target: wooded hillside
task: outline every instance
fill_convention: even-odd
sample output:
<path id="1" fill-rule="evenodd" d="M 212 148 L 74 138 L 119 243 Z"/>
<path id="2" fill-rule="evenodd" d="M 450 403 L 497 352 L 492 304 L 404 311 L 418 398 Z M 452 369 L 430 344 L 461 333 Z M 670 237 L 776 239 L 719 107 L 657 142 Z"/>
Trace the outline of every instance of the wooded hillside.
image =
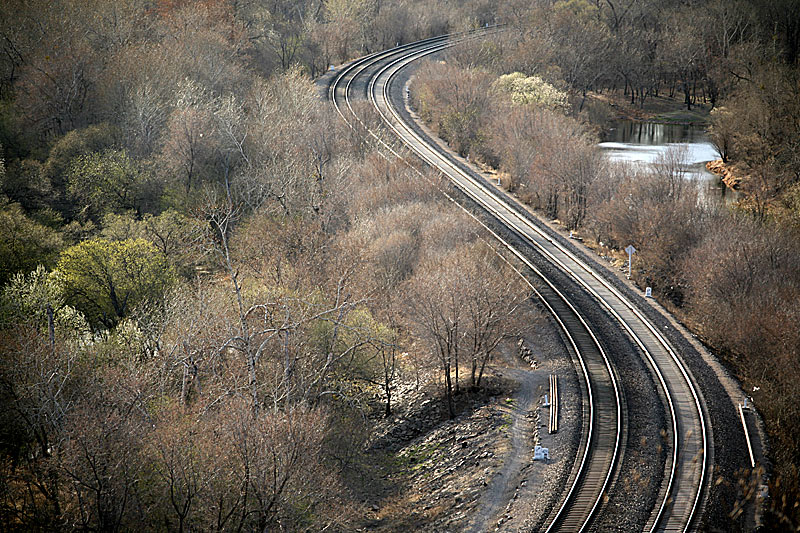
<path id="1" fill-rule="evenodd" d="M 409 168 L 380 158 L 369 143 L 340 122 L 320 100 L 312 80 L 334 64 L 400 43 L 498 22 L 508 25 L 494 39 L 453 49 L 446 62 L 423 66 L 412 96 L 419 111 L 457 151 L 503 171 L 508 187 L 554 218 L 615 249 L 632 242 L 643 252 L 634 278 L 653 289 L 720 351 L 754 395 L 774 441 L 773 526 L 799 525 L 800 441 L 800 308 L 800 236 L 800 5 L 798 1 L 561 0 L 557 1 L 289 0 L 5 0 L 0 5 L 0 518 L 4 530 L 350 530 L 361 525 L 363 510 L 352 481 L 376 416 L 391 415 L 398 383 L 434 375 L 451 417 L 456 395 L 481 386 L 482 368 L 531 315 L 523 285 L 478 236 L 477 229 Z M 685 185 L 678 154 L 656 173 L 608 168 L 595 148 L 594 126 L 609 114 L 592 96 L 618 94 L 640 108 L 657 95 L 679 97 L 685 108 L 712 107 L 710 128 L 721 155 L 742 175 L 745 201 L 735 210 L 709 211 Z"/>

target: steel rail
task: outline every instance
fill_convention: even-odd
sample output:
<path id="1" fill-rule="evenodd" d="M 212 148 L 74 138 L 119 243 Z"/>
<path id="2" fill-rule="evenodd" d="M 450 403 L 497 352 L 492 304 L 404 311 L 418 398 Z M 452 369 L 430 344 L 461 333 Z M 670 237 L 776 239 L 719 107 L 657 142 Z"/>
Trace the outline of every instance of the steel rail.
<path id="1" fill-rule="evenodd" d="M 581 531 L 587 527 L 602 499 L 619 456 L 622 427 L 621 402 L 619 386 L 612 367 L 594 333 L 569 300 L 521 253 L 468 211 L 460 206 L 495 236 L 501 244 L 511 251 L 541 279 L 545 282 L 581 326 L 586 336 L 590 338 L 602 361 L 602 370 L 594 367 L 591 378 L 583 352 L 587 346 L 581 348 L 575 338 L 574 330 L 567 326 L 561 316 L 566 313 L 564 309 L 557 311 L 551 303 L 552 298 L 547 298 L 526 279 L 527 283 L 536 293 L 560 326 L 577 357 L 583 373 L 588 397 L 589 416 L 585 419 L 588 426 L 580 463 L 573 475 L 573 482 L 559 509 L 551 521 L 548 530 L 553 530 L 558 523 L 564 530 Z M 601 414 L 601 421 L 612 428 L 613 448 L 602 455 L 595 430 L 596 411 L 593 388 L 601 388 L 597 381 L 607 381 L 613 391 L 611 401 L 604 399 L 606 412 Z M 583 503 L 577 516 L 571 503 L 580 499 L 579 487 L 584 486 L 591 478 L 589 471 L 590 454 L 596 454 L 595 463 L 602 465 L 599 489 L 595 484 L 591 493 L 591 501 Z M 424 47 L 411 55 L 426 55 L 444 48 L 438 44 Z M 402 157 L 376 135 L 375 137 L 398 157 Z M 347 121 L 338 104 L 335 104 L 338 112 Z M 369 67 L 361 63 L 359 73 Z M 349 101 L 349 88 L 345 90 L 345 99 Z M 374 85 L 371 81 L 369 92 L 373 92 Z M 611 415 L 608 411 L 608 403 L 611 403 Z M 330 93 L 335 96 L 335 85 Z M 371 62 L 377 64 L 382 58 Z M 347 82 L 348 88 L 353 80 Z M 353 111 L 348 101 L 349 110 Z"/>
<path id="2" fill-rule="evenodd" d="M 696 461 L 697 457 L 679 456 L 681 440 L 690 438 L 692 430 L 680 431 L 670 388 L 665 381 L 662 371 L 641 338 L 613 306 L 561 259 L 533 239 L 527 239 L 556 264 L 567 272 L 610 311 L 636 342 L 648 359 L 660 382 L 669 405 L 672 420 L 673 440 L 673 453 L 667 485 L 657 511 L 650 519 L 650 531 L 661 529 L 680 529 L 685 531 L 690 528 L 698 507 L 704 484 L 708 457 L 707 431 L 704 414 L 699 395 L 685 366 L 666 340 L 632 303 L 571 252 L 547 235 L 523 216 L 519 216 L 497 193 L 471 177 L 448 159 L 439 155 L 445 165 L 484 191 L 508 211 L 516 214 L 523 224 L 537 233 L 576 265 L 589 274 L 630 311 L 667 352 L 677 368 L 689 390 L 700 427 L 700 443 L 697 454 L 703 455 L 699 478 L 691 495 L 691 508 L 681 516 L 677 516 L 674 511 L 677 498 L 672 496 L 677 469 Z M 405 124 L 390 102 L 388 90 L 391 80 L 405 65 L 418 58 L 420 53 L 406 59 L 397 59 L 394 64 L 400 64 L 386 79 L 383 86 L 383 98 L 386 106 L 398 124 L 420 143 L 426 144 L 414 131 Z M 411 149 L 430 164 L 448 174 L 441 163 L 432 160 L 404 137 L 395 125 L 381 111 L 374 97 L 374 86 L 379 75 L 372 78 L 371 98 L 386 122 Z M 485 200 L 457 184 L 461 189 L 510 226 L 525 234 L 503 214 L 486 204 Z M 666 506 L 671 499 L 673 503 L 673 511 L 668 517 L 672 522 L 662 523 Z M 689 412 L 690 422 L 694 422 L 694 414 Z M 680 425 L 685 425 L 686 415 Z M 390 64 L 382 72 L 390 69 Z"/>
<path id="3" fill-rule="evenodd" d="M 700 479 L 696 485 L 690 510 L 684 521 L 683 531 L 689 528 L 697 508 L 702 491 L 707 464 L 707 443 L 705 422 L 700 399 L 689 375 L 683 364 L 663 337 L 626 298 L 570 252 L 524 218 L 520 217 L 523 223 L 531 228 L 585 271 L 589 273 L 630 310 L 666 350 L 678 368 L 690 390 L 694 402 L 698 420 L 701 427 L 702 466 L 700 470 Z M 676 469 L 687 464 L 688 460 L 695 461 L 698 457 L 683 457 L 681 463 L 677 461 L 680 444 L 677 418 L 674 414 L 674 407 L 669 388 L 664 381 L 661 370 L 640 338 L 614 308 L 578 275 L 539 243 L 533 243 L 564 270 L 568 272 L 603 304 L 618 320 L 635 340 L 650 361 L 662 384 L 673 415 L 673 457 L 667 486 L 657 513 L 651 518 L 652 526 L 649 530 L 653 531 L 660 528 L 659 523 L 662 518 L 665 507 L 671 498 Z M 389 103 L 387 89 L 392 78 L 400 68 L 387 78 L 384 87 L 384 100 L 388 108 L 393 114 L 398 123 L 421 142 L 423 142 L 418 135 L 405 125 L 395 109 Z M 443 158 L 445 164 L 480 188 L 486 190 L 487 188 L 468 175 L 446 158 Z M 396 133 L 401 134 L 396 128 L 384 115 L 384 119 Z M 418 155 L 422 155 L 417 147 L 404 140 Z M 663 524 L 664 529 L 674 529 L 676 524 Z M 680 436 L 687 438 L 691 435 L 691 428 Z M 443 165 L 427 160 L 441 169 Z M 478 202 L 483 200 L 472 195 Z M 501 205 L 506 203 L 499 198 Z M 510 206 L 504 205 L 508 211 Z M 675 517 L 674 512 L 669 517 Z M 494 210 L 496 215 L 501 214 Z"/>
<path id="4" fill-rule="evenodd" d="M 357 59 L 346 65 L 337 75 L 331 83 L 328 89 L 328 98 L 333 104 L 339 114 L 352 129 L 353 125 L 345 117 L 335 98 L 335 89 L 341 82 L 342 78 L 357 69 L 345 87 L 345 100 L 351 113 L 366 128 L 362 121 L 354 112 L 347 97 L 352 81 L 362 72 L 371 65 L 382 58 L 391 56 L 405 50 L 416 48 L 428 44 L 445 43 L 447 47 L 473 36 L 478 37 L 503 26 L 497 24 L 488 27 L 441 35 L 401 45 L 385 50 L 372 53 Z"/>
<path id="5" fill-rule="evenodd" d="M 602 352 L 603 361 L 614 388 L 613 404 L 616 408 L 615 424 L 600 416 L 599 421 L 607 424 L 603 432 L 590 431 L 585 441 L 586 445 L 581 461 L 569 490 L 560 507 L 550 521 L 546 531 L 584 531 L 589 525 L 605 494 L 618 459 L 621 434 L 621 403 L 620 394 L 612 366 L 605 353 Z M 382 95 L 387 107 L 394 115 L 400 125 L 407 128 L 393 108 L 389 105 L 388 88 L 394 75 L 405 66 L 421 57 L 438 52 L 442 47 L 426 47 L 421 50 L 402 57 L 386 65 L 371 79 L 368 94 L 374 105 L 386 123 L 399 135 L 396 128 L 383 113 L 375 97 L 375 85 L 381 74 L 392 68 L 396 69 L 388 77 L 383 86 Z M 584 328 L 591 333 L 595 343 L 599 346 L 596 338 L 588 325 L 569 300 L 547 279 L 536 268 L 535 270 L 571 309 L 580 319 Z M 607 443 L 598 442 L 598 433 L 607 440 L 609 439 L 608 425 L 614 425 L 612 437 L 614 442 L 613 450 L 609 458 Z M 500 217 L 490 206 L 478 201 L 484 209 L 514 231 L 514 227 Z M 443 169 L 423 153 L 406 143 L 420 157 L 434 168 Z M 599 407 L 592 401 L 590 421 L 591 427 L 597 422 L 594 413 Z M 596 370 L 589 388 L 605 380 Z M 532 263 L 525 258 L 524 262 L 531 268 Z M 465 191 L 473 200 L 477 199 Z M 594 456 L 590 462 L 590 453 Z M 506 247 L 511 247 L 504 240 Z"/>
<path id="6" fill-rule="evenodd" d="M 393 55 L 400 51 L 418 47 L 423 43 L 427 43 L 446 42 L 449 36 L 446 35 L 406 44 L 387 50 L 373 53 L 355 60 L 348 64 L 339 72 L 330 85 L 328 89 L 328 97 L 338 113 L 352 129 L 352 123 L 346 119 L 342 110 L 337 101 L 335 92 L 341 81 L 347 75 L 353 73 L 351 78 L 345 86 L 345 94 L 349 91 L 353 79 L 370 65 L 381 58 Z M 349 101 L 346 97 L 345 100 L 351 112 L 362 125 L 360 118 L 356 116 Z"/>

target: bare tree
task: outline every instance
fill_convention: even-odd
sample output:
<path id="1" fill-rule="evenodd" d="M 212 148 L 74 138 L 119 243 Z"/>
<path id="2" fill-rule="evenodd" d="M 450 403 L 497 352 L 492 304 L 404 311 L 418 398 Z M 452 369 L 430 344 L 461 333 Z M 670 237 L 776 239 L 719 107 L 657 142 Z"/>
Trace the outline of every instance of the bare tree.
<path id="1" fill-rule="evenodd" d="M 467 279 L 471 282 L 467 288 L 466 316 L 468 323 L 466 346 L 469 354 L 471 386 L 479 389 L 486 366 L 503 340 L 517 336 L 527 313 L 523 303 L 527 295 L 518 276 L 490 249 L 478 245 L 478 249 L 473 252 L 475 259 L 466 265 L 469 269 L 466 273 Z"/>
<path id="2" fill-rule="evenodd" d="M 419 329 L 419 334 L 438 363 L 444 382 L 446 401 L 450 417 L 455 418 L 454 388 L 452 372 L 458 368 L 458 359 L 460 344 L 460 328 L 464 319 L 465 309 L 459 293 L 459 273 L 457 267 L 446 262 L 453 259 L 453 256 L 444 258 L 439 265 L 428 265 L 422 277 L 417 277 L 412 286 L 412 312 Z M 459 380 L 456 376 L 456 386 Z"/>
<path id="3" fill-rule="evenodd" d="M 422 118 L 434 126 L 441 137 L 447 141 L 463 156 L 478 154 L 483 144 L 483 111 L 488 105 L 490 78 L 488 74 L 478 69 L 461 69 L 454 65 L 430 62 L 420 67 L 416 76 L 416 80 L 412 88 L 412 100 L 415 108 Z"/>
<path id="4" fill-rule="evenodd" d="M 455 417 L 454 394 L 459 393 L 459 371 L 461 363 L 469 363 L 473 387 L 478 387 L 487 363 L 502 340 L 515 331 L 515 316 L 518 304 L 524 296 L 517 281 L 503 265 L 491 260 L 491 251 L 482 249 L 481 245 L 463 245 L 441 256 L 433 258 L 419 267 L 418 272 L 411 282 L 410 299 L 410 313 L 418 327 L 418 335 L 432 353 L 443 375 L 449 415 Z"/>

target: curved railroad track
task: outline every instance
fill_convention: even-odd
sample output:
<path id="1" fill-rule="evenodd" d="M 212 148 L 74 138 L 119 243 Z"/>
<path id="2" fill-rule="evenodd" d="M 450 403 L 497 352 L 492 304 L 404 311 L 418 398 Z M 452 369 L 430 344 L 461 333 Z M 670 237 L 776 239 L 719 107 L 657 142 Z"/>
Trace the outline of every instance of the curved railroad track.
<path id="1" fill-rule="evenodd" d="M 480 36 L 480 31 L 425 40 L 367 56 L 345 66 L 332 78 L 328 96 L 340 114 L 352 127 L 361 122 L 352 109 L 351 100 L 357 94 L 370 100 L 390 130 L 417 156 L 449 178 L 455 187 L 513 235 L 515 239 L 506 239 L 490 229 L 501 244 L 531 269 L 537 279 L 536 290 L 563 330 L 579 362 L 586 385 L 587 404 L 584 408 L 584 440 L 569 485 L 558 507 L 548 519 L 547 531 L 579 531 L 588 528 L 602 503 L 619 456 L 621 420 L 619 391 L 614 373 L 603 350 L 586 321 L 561 290 L 546 278 L 526 256 L 531 249 L 569 276 L 584 292 L 594 298 L 613 317 L 615 325 L 638 346 L 652 370 L 667 405 L 670 430 L 671 452 L 656 505 L 644 527 L 645 531 L 689 531 L 696 522 L 710 466 L 706 417 L 701 399 L 684 364 L 664 337 L 628 299 L 526 213 L 524 209 L 486 181 L 476 172 L 410 126 L 402 116 L 404 88 L 392 86 L 396 76 L 415 61 L 440 51 L 460 40 Z M 384 148 L 398 157 L 403 157 L 373 131 L 368 131 Z"/>

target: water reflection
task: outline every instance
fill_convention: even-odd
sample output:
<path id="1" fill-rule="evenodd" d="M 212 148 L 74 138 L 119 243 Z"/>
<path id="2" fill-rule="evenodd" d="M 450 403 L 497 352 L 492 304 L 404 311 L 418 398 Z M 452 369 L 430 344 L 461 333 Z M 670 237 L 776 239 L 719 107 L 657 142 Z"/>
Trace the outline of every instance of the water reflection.
<path id="1" fill-rule="evenodd" d="M 616 122 L 611 128 L 604 133 L 602 141 L 607 142 L 632 143 L 646 145 L 663 145 L 673 143 L 708 143 L 708 137 L 703 127 L 689 124 L 668 124 L 646 123 L 620 120 Z"/>
<path id="2" fill-rule="evenodd" d="M 706 162 L 717 159 L 718 155 L 703 127 L 683 124 L 659 124 L 628 121 L 617 121 L 610 129 L 604 132 L 600 145 L 609 161 L 638 163 L 648 165 L 655 163 L 671 146 L 682 150 L 687 167 L 686 177 L 697 182 L 704 197 L 714 196 L 732 200 L 731 192 L 720 182 L 719 177 L 707 170 L 705 166 Z"/>

